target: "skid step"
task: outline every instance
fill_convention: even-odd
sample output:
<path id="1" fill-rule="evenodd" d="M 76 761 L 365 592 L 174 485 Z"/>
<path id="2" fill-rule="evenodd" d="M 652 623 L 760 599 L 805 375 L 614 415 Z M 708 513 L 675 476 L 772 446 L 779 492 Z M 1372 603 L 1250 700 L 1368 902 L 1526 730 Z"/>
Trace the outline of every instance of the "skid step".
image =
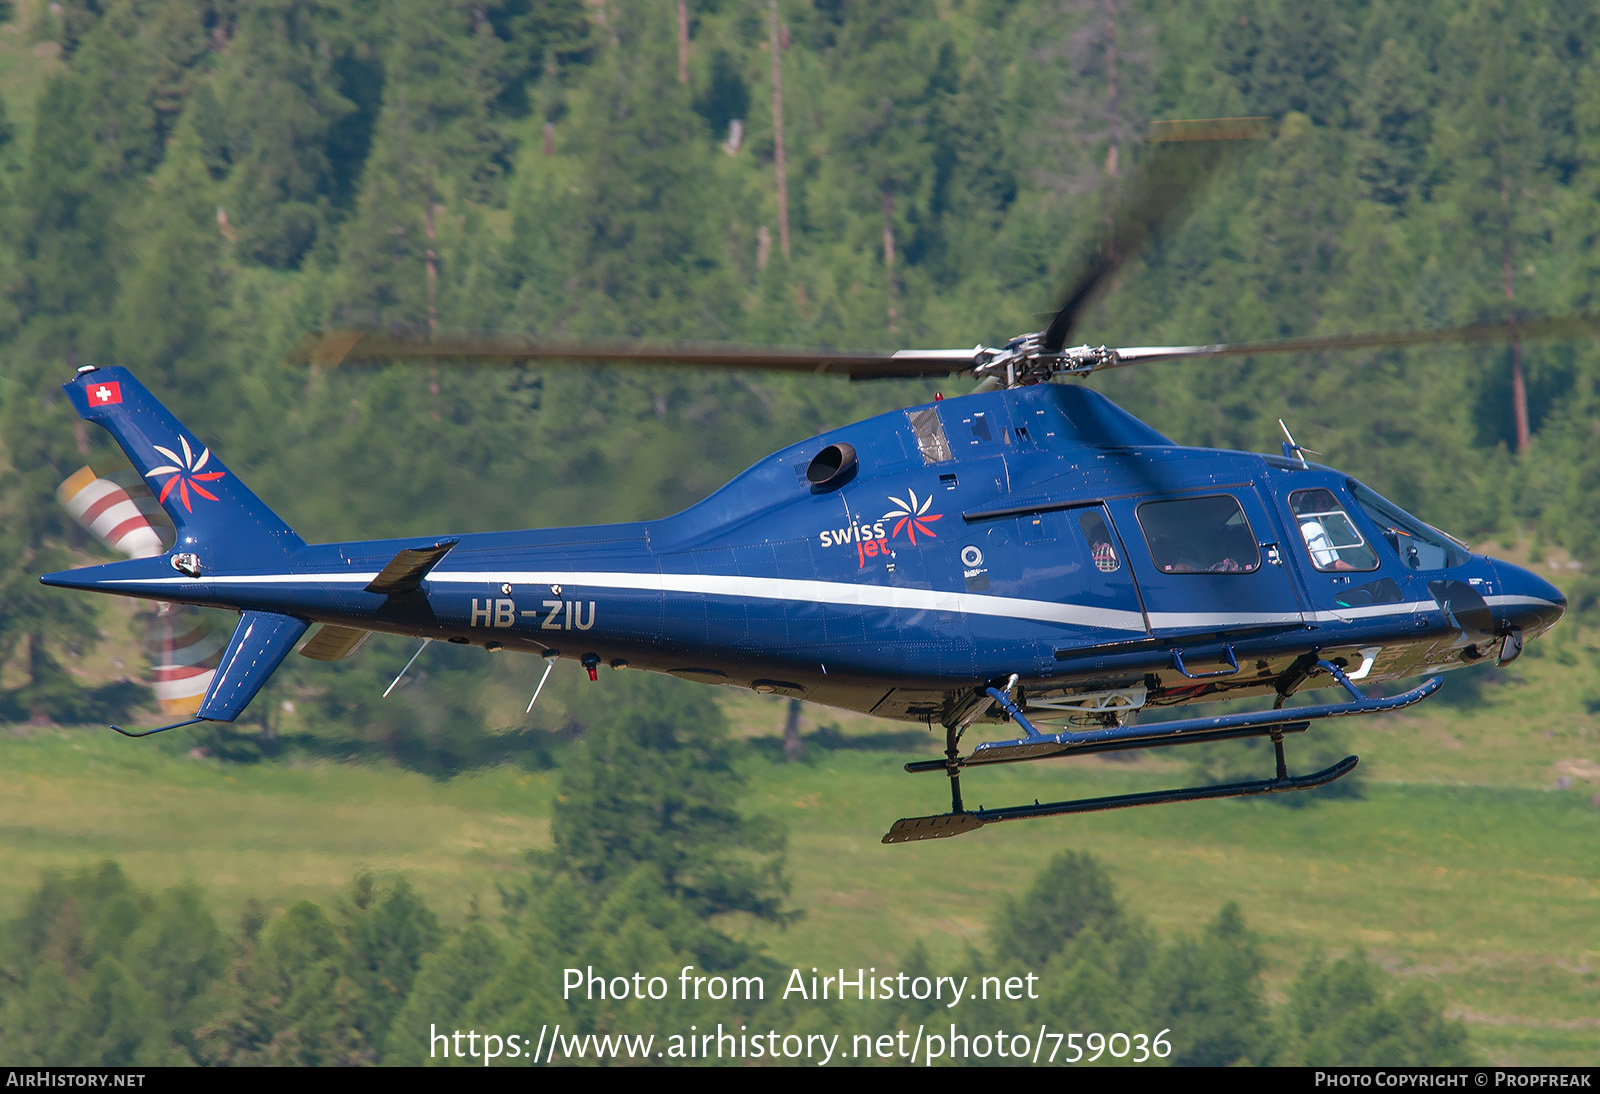
<path id="1" fill-rule="evenodd" d="M 884 844 L 911 842 L 932 839 L 947 838 L 980 828 L 985 822 L 974 813 L 965 812 L 901 819 L 896 822 L 882 840 Z"/>

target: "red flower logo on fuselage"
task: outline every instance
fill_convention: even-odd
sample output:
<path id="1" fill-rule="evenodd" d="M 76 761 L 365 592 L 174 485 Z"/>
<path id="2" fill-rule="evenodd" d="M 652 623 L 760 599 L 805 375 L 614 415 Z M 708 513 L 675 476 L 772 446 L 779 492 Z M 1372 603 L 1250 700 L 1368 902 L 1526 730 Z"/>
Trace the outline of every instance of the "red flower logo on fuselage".
<path id="1" fill-rule="evenodd" d="M 907 530 L 910 541 L 914 546 L 918 531 L 930 538 L 936 538 L 936 534 L 927 525 L 942 518 L 942 514 L 928 514 L 932 499 L 931 494 L 919 503 L 914 491 L 908 491 L 909 502 L 890 496 L 888 499 L 900 507 L 885 514 L 883 520 L 900 518 L 892 530 L 890 538 L 898 535 L 903 529 Z"/>
<path id="2" fill-rule="evenodd" d="M 201 472 L 209 460 L 209 448 L 203 448 L 199 456 L 195 457 L 187 440 L 180 436 L 182 455 L 170 449 L 157 445 L 153 446 L 160 454 L 171 460 L 171 464 L 156 467 L 145 473 L 146 477 L 170 475 L 161 488 L 157 499 L 164 504 L 176 486 L 185 511 L 192 513 L 190 491 L 206 499 L 214 501 L 220 500 L 200 484 L 217 480 L 227 474 L 222 471 Z"/>

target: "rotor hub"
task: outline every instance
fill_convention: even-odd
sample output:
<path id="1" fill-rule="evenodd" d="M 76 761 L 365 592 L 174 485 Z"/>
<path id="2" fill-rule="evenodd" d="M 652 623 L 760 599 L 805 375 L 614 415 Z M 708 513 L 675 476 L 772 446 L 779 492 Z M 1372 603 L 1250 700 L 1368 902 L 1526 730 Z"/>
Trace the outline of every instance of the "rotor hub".
<path id="1" fill-rule="evenodd" d="M 1082 376 L 1102 368 L 1113 367 L 1121 363 L 1117 350 L 1104 346 L 1084 345 L 1053 351 L 1044 348 L 1044 334 L 1036 332 L 1014 338 L 1001 349 L 978 347 L 974 354 L 973 375 L 984 385 L 1011 388 L 1046 382 L 1058 376 Z"/>

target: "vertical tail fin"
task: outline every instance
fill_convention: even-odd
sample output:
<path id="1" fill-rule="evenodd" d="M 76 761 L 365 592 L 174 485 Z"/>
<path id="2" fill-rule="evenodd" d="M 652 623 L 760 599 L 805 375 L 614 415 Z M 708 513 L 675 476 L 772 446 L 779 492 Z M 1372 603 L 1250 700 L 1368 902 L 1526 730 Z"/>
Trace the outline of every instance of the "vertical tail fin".
<path id="1" fill-rule="evenodd" d="M 198 554 L 209 567 L 261 564 L 303 545 L 303 541 L 203 444 L 124 368 L 85 368 L 64 388 L 83 419 L 107 428 L 177 528 L 175 549 Z"/>

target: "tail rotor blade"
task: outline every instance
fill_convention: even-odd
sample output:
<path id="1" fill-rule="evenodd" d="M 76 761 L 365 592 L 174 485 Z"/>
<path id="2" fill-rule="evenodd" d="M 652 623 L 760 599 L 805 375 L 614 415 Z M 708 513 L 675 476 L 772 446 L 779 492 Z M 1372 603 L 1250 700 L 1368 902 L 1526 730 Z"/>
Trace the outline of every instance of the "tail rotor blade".
<path id="1" fill-rule="evenodd" d="M 172 524 L 145 484 L 132 472 L 115 472 L 103 477 L 85 466 L 62 483 L 57 492 L 59 501 L 87 531 L 108 548 L 134 559 L 162 554 L 173 533 Z M 186 605 L 157 602 L 146 632 L 146 651 L 153 670 L 153 688 L 163 714 L 190 715 L 196 713 L 211 683 L 223 651 L 223 641 L 202 612 Z"/>
<path id="2" fill-rule="evenodd" d="M 139 504 L 129 489 L 109 478 L 101 478 L 87 465 L 63 482 L 57 492 L 58 500 L 85 530 L 106 546 L 131 558 L 153 557 L 166 548 L 148 513 Z M 154 499 L 142 485 L 132 489 L 141 494 L 154 506 Z"/>
<path id="3" fill-rule="evenodd" d="M 148 629 L 147 650 L 153 670 L 153 687 L 162 713 L 175 716 L 196 714 L 211 684 L 224 649 L 223 639 L 199 610 L 183 605 L 160 603 Z"/>

